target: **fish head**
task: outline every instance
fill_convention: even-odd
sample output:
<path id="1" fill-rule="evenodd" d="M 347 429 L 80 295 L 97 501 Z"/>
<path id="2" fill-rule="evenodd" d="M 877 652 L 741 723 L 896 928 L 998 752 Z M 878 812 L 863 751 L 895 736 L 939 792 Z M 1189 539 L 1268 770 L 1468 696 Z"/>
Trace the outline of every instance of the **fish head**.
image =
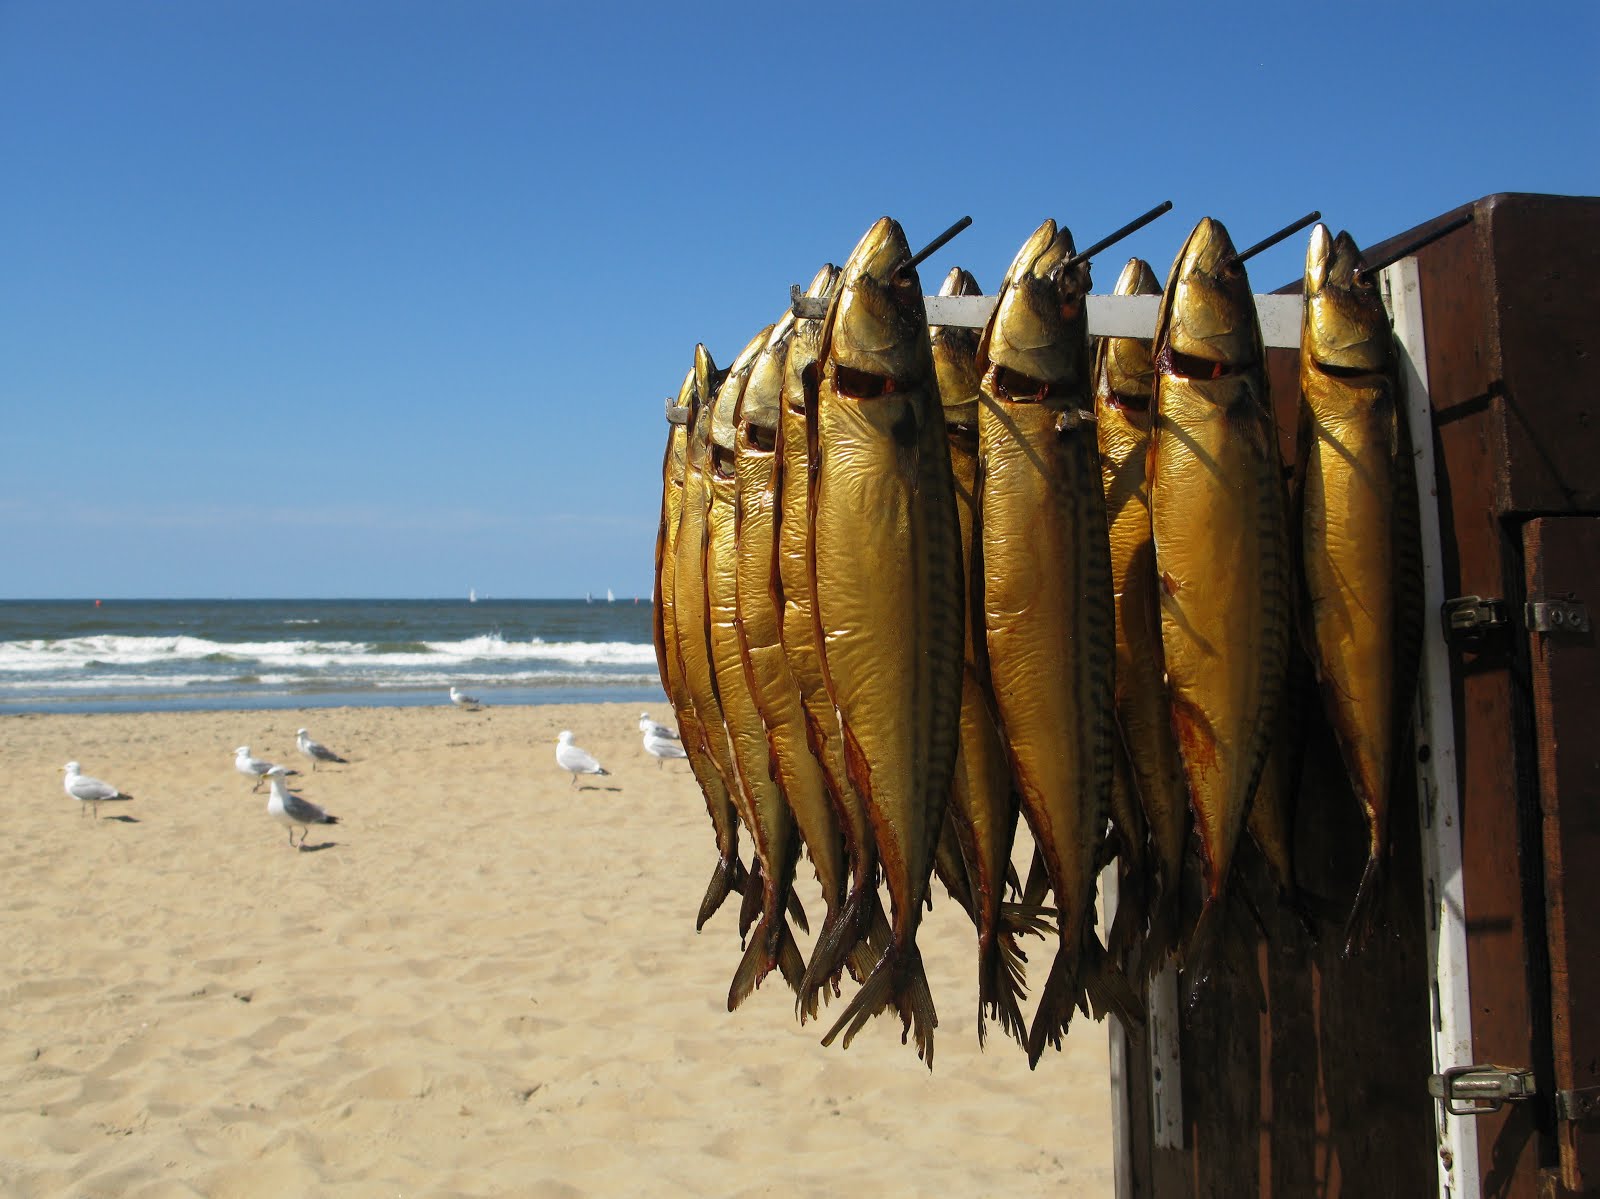
<path id="1" fill-rule="evenodd" d="M 931 353 L 920 279 L 908 262 L 912 256 L 899 223 L 883 216 L 867 231 L 844 265 L 837 295 L 830 311 L 822 355 L 823 369 L 841 382 L 840 393 L 864 396 L 914 389 L 932 377 Z"/>
<path id="2" fill-rule="evenodd" d="M 995 310 L 981 340 L 980 353 L 986 367 L 994 372 L 996 389 L 1008 399 L 1043 398 L 1049 389 L 1068 389 L 1087 384 L 1088 355 L 1086 297 L 1092 282 L 1087 262 L 1068 265 L 1076 252 L 1070 231 L 1047 219 L 1025 242 L 1007 272 Z"/>
<path id="3" fill-rule="evenodd" d="M 712 400 L 726 373 L 718 370 L 711 356 L 702 343 L 697 345 L 692 369 L 693 385 L 689 398 L 685 458 L 687 467 L 699 470 L 703 470 L 710 461 L 710 440 L 712 413 Z"/>
<path id="4" fill-rule="evenodd" d="M 805 412 L 808 381 L 814 393 L 817 360 L 826 327 L 826 318 L 797 318 L 784 360 L 781 396 L 783 405 L 798 416 Z M 829 263 L 819 270 L 805 294 L 809 297 L 820 297 L 830 301 L 836 296 L 842 273 L 839 267 Z"/>
<path id="5" fill-rule="evenodd" d="M 747 451 L 769 452 L 774 448 L 780 415 L 784 365 L 789 343 L 795 331 L 796 319 L 790 311 L 771 328 L 771 332 L 752 363 L 736 415 L 736 449 L 740 454 Z"/>
<path id="6" fill-rule="evenodd" d="M 751 338 L 732 363 L 711 405 L 710 448 L 712 462 L 718 475 L 731 478 L 733 458 L 736 446 L 736 415 L 740 400 L 756 358 L 772 333 L 774 325 L 767 325 Z"/>
<path id="7" fill-rule="evenodd" d="M 1231 368 L 1260 364 L 1263 357 L 1258 319 L 1245 266 L 1235 260 L 1235 248 L 1223 224 L 1207 216 L 1198 223 L 1176 258 L 1166 286 L 1156 339 L 1157 352 L 1167 356 L 1176 374 L 1198 377 L 1214 377 Z"/>
<path id="8" fill-rule="evenodd" d="M 930 331 L 935 373 L 947 426 L 975 428 L 978 415 L 978 400 L 981 376 L 977 361 L 980 330 L 956 326 L 931 326 Z M 941 285 L 938 296 L 955 296 L 982 295 L 974 275 L 959 267 L 953 267 Z"/>
<path id="9" fill-rule="evenodd" d="M 1305 310 L 1302 341 L 1304 353 L 1320 367 L 1359 372 L 1379 372 L 1388 369 L 1392 348 L 1392 337 L 1386 311 L 1373 279 L 1360 271 L 1362 253 L 1346 231 L 1333 238 L 1326 227 L 1320 223 L 1313 229 L 1308 248 L 1304 281 Z"/>
<path id="10" fill-rule="evenodd" d="M 1147 411 L 1153 394 L 1154 368 L 1151 343 L 1142 339 L 1128 338 L 1106 338 L 1102 379 L 1112 398 L 1121 407 L 1138 411 Z M 1116 295 L 1160 295 L 1161 287 L 1149 263 L 1134 257 L 1124 266 L 1112 293 Z"/>

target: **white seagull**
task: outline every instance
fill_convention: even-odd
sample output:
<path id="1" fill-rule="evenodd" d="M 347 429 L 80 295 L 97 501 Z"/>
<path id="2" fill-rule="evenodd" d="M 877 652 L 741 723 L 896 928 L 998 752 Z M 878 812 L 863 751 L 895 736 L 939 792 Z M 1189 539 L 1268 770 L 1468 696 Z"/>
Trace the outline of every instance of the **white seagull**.
<path id="1" fill-rule="evenodd" d="M 302 827 L 302 836 L 299 847 L 303 850 L 310 824 L 338 824 L 340 819 L 329 814 L 322 808 L 289 791 L 284 777 L 288 772 L 281 767 L 274 766 L 267 771 L 265 776 L 270 780 L 271 792 L 267 804 L 268 814 L 287 826 L 290 846 L 295 847 L 293 835 L 295 825 Z"/>
<path id="2" fill-rule="evenodd" d="M 323 745 L 311 739 L 304 727 L 297 731 L 297 746 L 300 752 L 311 760 L 314 772 L 318 762 L 348 764 L 348 760 L 338 755 Z"/>
<path id="3" fill-rule="evenodd" d="M 71 761 L 62 768 L 65 772 L 64 789 L 68 796 L 78 800 L 83 805 L 92 805 L 97 819 L 99 803 L 104 801 L 129 800 L 133 797 L 96 778 L 80 774 L 79 762 Z M 80 807 L 80 816 L 85 808 Z"/>
<path id="4" fill-rule="evenodd" d="M 456 707 L 466 710 L 475 710 L 482 706 L 480 700 L 464 693 L 452 685 L 450 689 L 450 700 Z"/>
<path id="5" fill-rule="evenodd" d="M 676 736 L 664 735 L 660 732 L 660 726 L 643 731 L 643 748 L 658 760 L 658 768 L 664 765 L 666 759 L 683 759 L 688 756 L 680 740 Z"/>
<path id="6" fill-rule="evenodd" d="M 572 785 L 576 787 L 578 774 L 610 775 L 593 756 L 585 750 L 573 744 L 573 733 L 569 730 L 564 730 L 559 734 L 556 752 L 556 761 L 561 768 L 573 773 Z"/>
<path id="7" fill-rule="evenodd" d="M 262 781 L 275 766 L 272 762 L 252 757 L 248 746 L 236 747 L 235 769 L 241 773 L 254 779 L 253 792 L 258 792 Z M 277 767 L 289 775 L 299 775 L 297 770 Z"/>
<path id="8" fill-rule="evenodd" d="M 678 732 L 671 727 L 654 721 L 647 712 L 642 712 L 639 722 L 640 732 L 647 735 L 653 734 L 657 736 L 675 741 L 680 740 Z"/>

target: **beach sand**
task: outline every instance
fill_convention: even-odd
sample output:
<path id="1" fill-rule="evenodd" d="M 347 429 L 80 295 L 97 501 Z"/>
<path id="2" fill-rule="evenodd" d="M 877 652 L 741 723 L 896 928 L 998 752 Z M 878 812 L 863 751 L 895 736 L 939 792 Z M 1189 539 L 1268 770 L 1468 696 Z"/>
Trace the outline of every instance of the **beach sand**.
<path id="1" fill-rule="evenodd" d="M 633 704 L 453 709 L 449 707 L 0 717 L 0 878 L 0 1193 L 9 1196 L 141 1197 L 723 1195 L 1112 1195 L 1107 1028 L 1080 1016 L 1065 1046 L 1030 1073 L 1023 1052 L 992 1027 L 986 1051 L 976 1044 L 975 935 L 940 887 L 920 937 L 940 1021 L 931 1075 L 889 1017 L 874 1021 L 847 1051 L 818 1045 L 826 1025 L 797 1026 L 791 997 L 776 974 L 735 1014 L 724 1009 L 740 946 L 731 902 L 697 936 L 692 923 L 714 860 L 709 819 L 685 762 L 658 765 L 642 751 Z M 231 761 L 238 745 L 303 771 L 297 790 L 342 819 L 310 830 L 310 852 L 296 852 Z M 70 759 L 137 798 L 103 806 L 98 822 L 62 792 L 59 768 Z M 566 727 L 613 772 L 575 791 L 553 762 L 555 735 Z M 299 726 L 353 762 L 313 772 L 293 747 Z M 1040 988 L 1054 945 L 1028 941 L 1033 990 Z M 808 864 L 798 888 L 815 925 L 823 911 Z"/>

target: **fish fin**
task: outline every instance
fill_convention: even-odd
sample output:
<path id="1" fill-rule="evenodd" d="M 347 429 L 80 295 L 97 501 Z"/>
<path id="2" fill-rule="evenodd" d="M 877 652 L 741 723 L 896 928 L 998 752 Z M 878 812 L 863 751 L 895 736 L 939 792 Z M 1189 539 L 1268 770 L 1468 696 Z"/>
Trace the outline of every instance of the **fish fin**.
<path id="1" fill-rule="evenodd" d="M 1376 925 L 1382 896 L 1384 874 L 1381 853 L 1374 851 L 1369 855 L 1349 918 L 1346 924 L 1346 941 L 1342 955 L 1347 959 L 1362 949 L 1370 939 Z"/>
<path id="2" fill-rule="evenodd" d="M 861 942 L 860 920 L 862 897 L 860 892 L 852 891 L 841 905 L 829 912 L 819 930 L 810 959 L 805 968 L 797 996 L 797 1010 L 811 1005 L 813 1011 L 816 996 L 838 977 L 845 960 Z M 802 1011 L 801 1024 L 805 1020 Z"/>
<path id="3" fill-rule="evenodd" d="M 1177 949 L 1179 938 L 1180 910 L 1179 898 L 1176 886 L 1170 884 L 1158 891 L 1148 910 L 1149 922 L 1140 956 L 1140 973 L 1146 977 L 1152 977 L 1162 968 Z"/>
<path id="4" fill-rule="evenodd" d="M 1021 903 L 1025 906 L 1041 906 L 1051 890 L 1048 871 L 1041 851 L 1036 844 L 1025 885 L 1022 891 Z"/>
<path id="5" fill-rule="evenodd" d="M 1012 1037 L 1021 1045 L 1026 1041 L 1026 1023 L 1021 1010 L 1021 1002 L 1025 995 L 1025 965 L 1027 958 L 1011 935 L 1002 933 L 996 935 L 981 951 L 979 967 L 979 998 L 977 1027 L 980 1049 L 985 1045 L 986 1014 L 992 1014 L 999 1023 L 1003 1032 Z"/>
<path id="6" fill-rule="evenodd" d="M 1019 897 L 1022 891 L 1022 883 L 1014 864 L 1008 861 L 1006 865 L 1005 880 L 1010 892 L 1013 897 Z"/>
<path id="7" fill-rule="evenodd" d="M 742 947 L 744 945 L 747 935 L 762 911 L 764 891 L 759 858 L 753 858 L 752 864 L 745 877 L 739 920 L 739 929 Z"/>
<path id="8" fill-rule="evenodd" d="M 976 922 L 972 889 L 961 847 L 954 817 L 947 811 L 935 852 L 934 869 L 951 898 Z M 925 894 L 931 908 L 931 889 Z"/>
<path id="9" fill-rule="evenodd" d="M 808 920 L 802 903 L 798 895 L 791 886 L 788 893 L 786 904 L 788 913 L 802 932 L 810 933 Z"/>
<path id="10" fill-rule="evenodd" d="M 892 1004 L 900 1011 L 903 1026 L 902 1043 L 914 1033 L 919 1058 L 932 1070 L 933 1050 L 933 1033 L 937 1020 L 920 955 L 914 946 L 904 951 L 891 943 L 863 985 L 822 1040 L 823 1046 L 829 1046 L 843 1032 L 843 1047 L 847 1049 L 855 1036 L 869 1020 Z"/>
<path id="11" fill-rule="evenodd" d="M 1130 1033 L 1144 1024 L 1143 1004 L 1134 987 L 1108 955 L 1107 951 L 1093 932 L 1086 930 L 1081 957 L 1080 977 L 1095 1020 L 1103 1020 L 1108 1012 L 1115 1014 Z"/>
<path id="12" fill-rule="evenodd" d="M 999 909 L 998 932 L 1011 936 L 1032 935 L 1042 937 L 1056 935 L 1058 931 L 1054 921 L 1059 916 L 1058 909 L 1050 906 L 1008 902 L 1002 902 Z"/>
<path id="13" fill-rule="evenodd" d="M 699 910 L 695 929 L 698 933 L 732 892 L 743 888 L 746 873 L 738 859 L 724 860 L 719 858 Z"/>
<path id="14" fill-rule="evenodd" d="M 1107 949 L 1117 962 L 1129 962 L 1140 958 L 1140 943 L 1149 918 L 1148 879 L 1139 869 L 1121 869 L 1118 886 L 1117 909 L 1107 936 Z"/>
<path id="15" fill-rule="evenodd" d="M 1222 927 L 1224 904 L 1220 896 L 1208 897 L 1182 951 L 1182 967 L 1184 978 L 1186 1005 L 1193 1009 L 1214 967 Z"/>
<path id="16" fill-rule="evenodd" d="M 1030 1069 L 1035 1069 L 1047 1043 L 1059 1050 L 1074 1013 L 1078 991 L 1079 953 L 1063 947 L 1058 952 L 1050 970 L 1026 1043 Z"/>

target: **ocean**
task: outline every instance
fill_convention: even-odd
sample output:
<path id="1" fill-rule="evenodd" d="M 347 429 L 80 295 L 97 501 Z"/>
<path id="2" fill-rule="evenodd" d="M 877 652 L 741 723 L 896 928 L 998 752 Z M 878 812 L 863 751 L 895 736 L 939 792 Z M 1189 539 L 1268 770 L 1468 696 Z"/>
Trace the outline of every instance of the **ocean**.
<path id="1" fill-rule="evenodd" d="M 451 684 L 491 705 L 619 701 L 665 704 L 652 647 L 650 600 L 616 600 L 103 600 L 0 601 L 0 713 L 258 709 L 352 706 L 415 706 L 447 703 Z"/>

